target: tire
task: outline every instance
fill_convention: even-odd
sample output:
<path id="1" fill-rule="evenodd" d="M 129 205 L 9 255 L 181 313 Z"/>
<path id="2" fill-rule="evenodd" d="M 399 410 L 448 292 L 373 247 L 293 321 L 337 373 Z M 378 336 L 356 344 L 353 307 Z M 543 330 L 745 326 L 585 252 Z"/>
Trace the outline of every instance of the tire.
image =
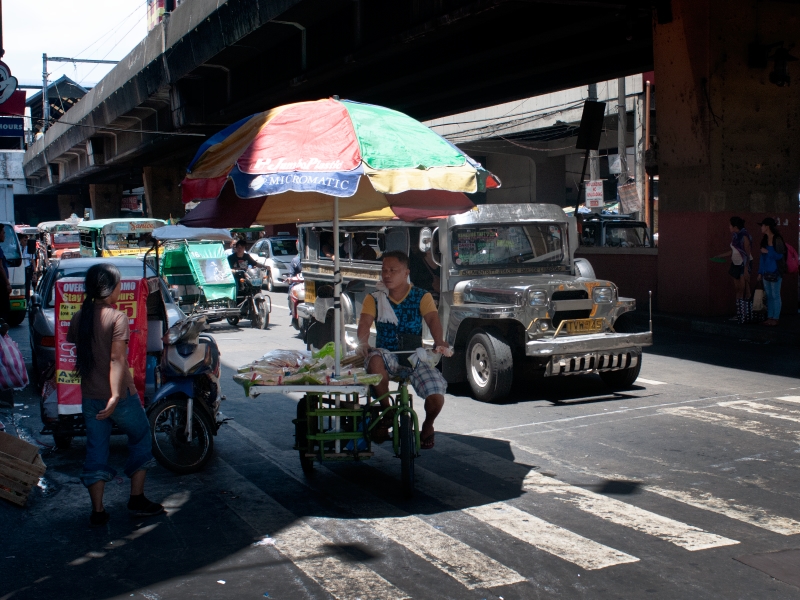
<path id="1" fill-rule="evenodd" d="M 73 436 L 55 431 L 54 430 L 53 436 L 55 444 L 56 449 L 61 450 L 67 450 L 71 447 Z"/>
<path id="2" fill-rule="evenodd" d="M 187 442 L 184 435 L 186 422 L 187 398 L 176 395 L 168 398 L 152 408 L 148 416 L 150 424 L 153 454 L 160 464 L 171 471 L 181 474 L 187 474 L 197 472 L 204 468 L 212 456 L 214 443 L 213 436 L 214 428 L 210 418 L 201 408 L 193 410 L 192 435 L 191 443 Z"/>
<path id="3" fill-rule="evenodd" d="M 14 327 L 20 325 L 24 320 L 26 316 L 26 311 L 11 311 L 8 317 L 7 322 L 9 326 Z"/>
<path id="4" fill-rule="evenodd" d="M 236 327 L 241 319 L 238 317 L 227 317 L 227 321 L 230 326 Z"/>
<path id="5" fill-rule="evenodd" d="M 467 378 L 474 397 L 479 400 L 486 402 L 498 402 L 509 394 L 513 381 L 513 357 L 511 347 L 503 338 L 501 333 L 495 329 L 476 329 L 467 344 L 466 361 Z"/>
<path id="6" fill-rule="evenodd" d="M 410 414 L 406 412 L 399 417 L 400 424 L 399 428 L 400 446 L 401 472 L 401 483 L 403 496 L 407 499 L 413 498 L 414 493 L 415 483 L 414 464 L 416 453 L 416 443 L 413 422 Z"/>
<path id="7" fill-rule="evenodd" d="M 266 307 L 266 301 L 262 298 L 253 298 L 253 307 L 251 317 L 251 327 L 257 329 L 266 329 L 269 323 L 269 313 Z"/>
<path id="8" fill-rule="evenodd" d="M 599 372 L 600 377 L 605 384 L 613 390 L 626 390 L 631 388 L 634 384 L 640 373 L 642 360 L 642 356 L 640 356 L 637 366 L 615 371 Z"/>
<path id="9" fill-rule="evenodd" d="M 270 293 L 275 291 L 275 286 L 271 271 L 267 271 L 267 289 Z"/>
<path id="10" fill-rule="evenodd" d="M 296 445 L 298 449 L 301 466 L 304 473 L 308 476 L 314 472 L 314 459 L 306 456 L 306 453 L 310 451 L 307 438 L 308 429 L 307 408 L 307 399 L 304 397 L 298 401 L 297 408 L 297 418 L 295 422 L 296 429 L 295 432 Z M 315 426 L 312 431 L 316 430 Z"/>

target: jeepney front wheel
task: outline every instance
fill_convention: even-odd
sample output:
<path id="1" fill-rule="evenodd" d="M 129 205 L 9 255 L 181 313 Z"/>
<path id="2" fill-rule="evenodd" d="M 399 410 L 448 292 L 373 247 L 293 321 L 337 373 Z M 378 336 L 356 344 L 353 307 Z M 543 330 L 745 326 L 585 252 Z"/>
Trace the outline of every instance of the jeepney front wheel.
<path id="1" fill-rule="evenodd" d="M 475 330 L 468 342 L 466 356 L 466 366 L 467 378 L 475 398 L 485 402 L 498 402 L 509 394 L 513 381 L 513 354 L 510 346 L 505 340 L 499 330 L 492 328 Z"/>
<path id="2" fill-rule="evenodd" d="M 641 368 L 642 356 L 640 356 L 636 366 L 614 371 L 599 372 L 600 377 L 605 384 L 613 390 L 626 390 L 631 388 L 634 384 L 640 373 Z"/>
<path id="3" fill-rule="evenodd" d="M 21 324 L 24 320 L 26 316 L 26 311 L 22 310 L 16 311 L 11 311 L 7 319 L 8 326 L 15 327 Z"/>

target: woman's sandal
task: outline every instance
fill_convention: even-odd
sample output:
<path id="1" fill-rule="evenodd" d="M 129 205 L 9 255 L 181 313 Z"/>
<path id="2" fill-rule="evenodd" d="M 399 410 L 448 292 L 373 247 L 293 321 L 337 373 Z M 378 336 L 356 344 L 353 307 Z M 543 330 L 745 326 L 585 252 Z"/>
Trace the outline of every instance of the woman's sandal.
<path id="1" fill-rule="evenodd" d="M 435 445 L 435 431 L 425 438 L 421 439 L 420 444 L 420 449 L 426 450 L 433 449 Z"/>

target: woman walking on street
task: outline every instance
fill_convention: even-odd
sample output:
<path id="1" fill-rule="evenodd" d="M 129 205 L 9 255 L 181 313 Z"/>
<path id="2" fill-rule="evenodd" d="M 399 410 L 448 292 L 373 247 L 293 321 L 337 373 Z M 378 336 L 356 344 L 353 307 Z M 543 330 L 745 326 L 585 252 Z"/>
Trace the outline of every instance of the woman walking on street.
<path id="1" fill-rule="evenodd" d="M 140 517 L 157 515 L 164 511 L 163 506 L 147 499 L 143 492 L 146 470 L 155 465 L 151 450 L 151 440 L 148 420 L 139 398 L 127 360 L 128 343 L 130 336 L 127 314 L 113 308 L 120 295 L 120 273 L 113 264 L 101 263 L 90 266 L 85 279 L 86 296 L 81 308 L 74 316 L 70 324 L 67 340 L 76 344 L 77 354 L 76 370 L 81 377 L 82 409 L 85 420 L 87 439 L 87 453 L 81 477 L 83 484 L 88 488 L 93 508 L 90 519 L 91 526 L 103 526 L 110 518 L 103 505 L 104 485 L 115 477 L 116 471 L 108 465 L 109 445 L 113 421 L 128 437 L 129 454 L 124 471 L 131 480 L 131 492 L 128 508 L 134 516 Z"/>
<path id="2" fill-rule="evenodd" d="M 777 229 L 775 219 L 767 217 L 759 223 L 763 234 L 761 245 L 761 256 L 758 279 L 762 281 L 767 299 L 767 319 L 763 324 L 769 326 L 777 326 L 781 310 L 781 302 L 780 291 L 783 274 L 786 270 L 786 244 Z"/>
<path id="3" fill-rule="evenodd" d="M 732 236 L 730 246 L 731 250 L 719 255 L 714 259 L 721 259 L 727 257 L 730 251 L 731 262 L 729 273 L 734 280 L 735 291 L 736 313 L 735 319 L 740 324 L 750 321 L 752 317 L 752 303 L 750 287 L 750 280 L 752 256 L 751 250 L 752 238 L 745 226 L 744 219 L 734 215 L 730 220 L 729 228 Z"/>

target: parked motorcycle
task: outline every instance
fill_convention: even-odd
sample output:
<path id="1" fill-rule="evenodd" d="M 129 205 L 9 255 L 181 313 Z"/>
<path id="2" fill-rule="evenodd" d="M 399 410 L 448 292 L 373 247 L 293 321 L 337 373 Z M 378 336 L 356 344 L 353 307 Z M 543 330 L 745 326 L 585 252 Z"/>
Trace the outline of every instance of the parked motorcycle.
<path id="1" fill-rule="evenodd" d="M 161 385 L 147 409 L 153 443 L 153 454 L 162 465 L 176 473 L 192 473 L 201 470 L 210 459 L 213 451 L 214 437 L 223 421 L 219 419 L 219 409 L 222 398 L 219 384 L 220 370 L 220 353 L 214 338 L 203 332 L 209 329 L 205 315 L 193 315 L 171 327 L 163 337 L 164 349 L 159 370 Z"/>
<path id="2" fill-rule="evenodd" d="M 236 294 L 236 303 L 240 310 L 240 316 L 227 318 L 228 323 L 232 326 L 236 326 L 241 318 L 250 320 L 252 328 L 266 329 L 269 323 L 269 315 L 271 311 L 271 299 L 261 292 L 262 280 L 260 271 L 253 266 L 245 270 L 234 270 L 233 274 L 237 285 Z"/>

